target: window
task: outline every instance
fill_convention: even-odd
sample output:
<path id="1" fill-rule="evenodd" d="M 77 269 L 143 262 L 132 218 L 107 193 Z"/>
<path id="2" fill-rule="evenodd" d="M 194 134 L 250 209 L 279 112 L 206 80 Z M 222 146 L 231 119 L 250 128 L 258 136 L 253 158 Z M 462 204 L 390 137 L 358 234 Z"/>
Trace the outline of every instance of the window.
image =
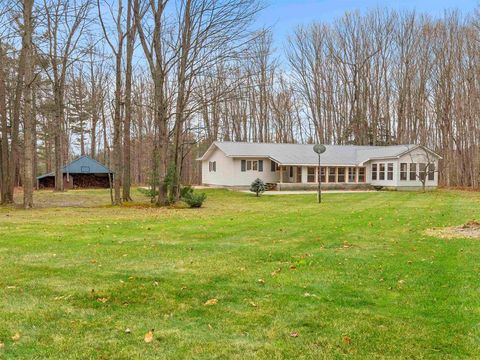
<path id="1" fill-rule="evenodd" d="M 340 168 L 339 166 L 338 171 L 338 182 L 340 183 L 344 183 L 345 181 L 345 168 Z"/>
<path id="2" fill-rule="evenodd" d="M 289 177 L 292 178 L 293 178 L 293 166 L 290 166 L 289 171 Z"/>
<path id="3" fill-rule="evenodd" d="M 252 169 L 255 171 L 259 170 L 258 169 L 258 161 L 254 160 L 256 161 L 252 161 L 252 166 L 253 164 Z"/>
<path id="4" fill-rule="evenodd" d="M 392 163 L 388 163 L 387 166 L 387 180 L 393 180 L 393 172 L 394 164 Z"/>
<path id="5" fill-rule="evenodd" d="M 356 168 L 352 167 L 349 167 L 348 170 L 348 182 L 353 183 L 355 182 L 355 176 Z"/>
<path id="6" fill-rule="evenodd" d="M 241 160 L 241 171 L 244 172 L 246 171 L 246 160 Z"/>
<path id="7" fill-rule="evenodd" d="M 372 164 L 372 180 L 377 180 L 377 164 Z"/>
<path id="8" fill-rule="evenodd" d="M 278 170 L 278 165 L 275 161 L 271 160 L 271 172 L 274 172 Z"/>
<path id="9" fill-rule="evenodd" d="M 385 180 L 385 165 L 386 164 L 383 163 L 379 164 L 379 180 Z"/>
<path id="10" fill-rule="evenodd" d="M 401 163 L 400 166 L 400 180 L 402 181 L 406 181 L 407 179 L 407 163 Z"/>
<path id="11" fill-rule="evenodd" d="M 409 178 L 411 181 L 415 181 L 416 179 L 416 163 L 410 163 L 410 174 Z"/>
<path id="12" fill-rule="evenodd" d="M 365 168 L 363 167 L 359 168 L 358 169 L 358 182 L 360 183 L 364 183 L 366 179 L 365 178 Z"/>
<path id="13" fill-rule="evenodd" d="M 307 182 L 311 183 L 315 182 L 315 168 L 313 167 L 308 167 L 307 170 Z"/>
<path id="14" fill-rule="evenodd" d="M 422 182 L 423 181 L 426 179 L 426 164 L 424 163 L 419 163 L 419 178 Z"/>
<path id="15" fill-rule="evenodd" d="M 330 167 L 328 173 L 329 173 L 328 180 L 329 183 L 335 183 L 336 181 L 336 168 L 334 167 Z"/>
<path id="16" fill-rule="evenodd" d="M 259 172 L 263 172 L 263 160 L 258 160 L 258 170 Z"/>
<path id="17" fill-rule="evenodd" d="M 434 181 L 435 168 L 435 164 L 434 163 L 430 163 L 428 167 L 428 180 L 430 181 Z"/>
<path id="18" fill-rule="evenodd" d="M 209 162 L 209 172 L 216 172 L 216 161 L 211 162 L 210 160 Z"/>
<path id="19" fill-rule="evenodd" d="M 320 172 L 320 178 L 322 183 L 325 183 L 326 179 L 326 169 L 325 167 L 321 167 Z"/>
<path id="20" fill-rule="evenodd" d="M 81 172 L 84 173 L 90 173 L 90 167 L 88 166 L 81 166 Z"/>
<path id="21" fill-rule="evenodd" d="M 296 167 L 296 178 L 297 176 L 296 181 L 297 183 L 301 183 L 302 181 L 302 168 L 300 167 Z"/>
<path id="22" fill-rule="evenodd" d="M 251 170 L 252 168 L 252 162 L 253 161 L 249 160 L 247 162 L 247 171 Z"/>

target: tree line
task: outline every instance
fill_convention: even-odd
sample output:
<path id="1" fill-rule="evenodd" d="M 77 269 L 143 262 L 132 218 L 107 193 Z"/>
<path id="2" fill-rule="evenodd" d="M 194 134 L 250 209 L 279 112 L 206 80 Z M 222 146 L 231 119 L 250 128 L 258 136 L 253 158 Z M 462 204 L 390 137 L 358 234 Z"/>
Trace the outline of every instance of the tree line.
<path id="1" fill-rule="evenodd" d="M 33 190 L 36 175 L 49 171 L 56 174 L 55 190 L 63 191 L 62 167 L 76 156 L 87 154 L 115 170 L 113 204 L 131 200 L 131 184 L 151 184 L 158 193 L 156 201 L 159 206 L 179 200 L 180 185 L 200 182 L 200 168 L 195 159 L 215 140 L 236 141 L 379 145 L 418 143 L 429 147 L 443 156 L 439 179 L 442 185 L 480 188 L 480 13 L 462 14 L 452 10 L 439 19 L 412 12 L 399 12 L 376 9 L 363 14 L 353 12 L 327 23 L 300 24 L 285 40 L 282 49 L 275 48 L 271 29 L 256 28 L 255 20 L 264 8 L 262 3 L 252 0 L 5 0 L 0 6 L 0 193 L 2 203 L 12 203 L 14 186 L 24 186 L 24 207 L 33 207 Z"/>

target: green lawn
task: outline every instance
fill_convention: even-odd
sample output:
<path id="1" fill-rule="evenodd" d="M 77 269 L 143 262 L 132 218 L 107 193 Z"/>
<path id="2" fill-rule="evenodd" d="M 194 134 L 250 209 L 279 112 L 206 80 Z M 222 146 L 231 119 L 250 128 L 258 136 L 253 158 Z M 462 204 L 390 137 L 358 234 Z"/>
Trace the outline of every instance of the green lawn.
<path id="1" fill-rule="evenodd" d="M 346 194 L 325 194 L 322 206 L 315 203 L 315 195 L 265 196 L 257 198 L 249 194 L 208 189 L 208 198 L 203 209 L 159 209 L 142 206 L 115 208 L 107 206 L 109 195 L 107 191 L 73 191 L 60 195 L 44 191 L 36 194 L 36 202 L 47 208 L 29 211 L 0 207 L 0 344 L 0 358 L 110 359 L 183 358 L 286 359 L 355 358 L 442 358 L 477 357 L 480 352 L 480 240 L 468 239 L 445 240 L 423 235 L 426 228 L 461 224 L 470 219 L 480 219 L 480 193 L 438 191 L 430 193 L 385 192 Z M 145 343 L 144 334 L 155 328 L 153 342 Z M 218 299 L 217 305 L 203 305 L 208 299 Z M 78 207 L 46 207 L 50 203 L 58 206 L 72 204 Z M 135 199 L 144 200 L 143 196 L 134 191 Z M 19 332 L 20 339 L 11 339 Z"/>

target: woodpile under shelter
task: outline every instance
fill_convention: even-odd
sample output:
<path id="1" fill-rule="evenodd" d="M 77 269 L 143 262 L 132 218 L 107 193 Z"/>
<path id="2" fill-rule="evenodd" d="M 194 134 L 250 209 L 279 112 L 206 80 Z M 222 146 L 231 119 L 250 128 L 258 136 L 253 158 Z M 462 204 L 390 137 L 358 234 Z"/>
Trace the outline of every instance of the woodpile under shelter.
<path id="1" fill-rule="evenodd" d="M 64 187 L 65 189 L 86 188 L 110 188 L 110 181 L 113 181 L 113 172 L 102 164 L 88 156 L 85 155 L 80 157 L 63 167 L 63 175 Z M 50 188 L 54 188 L 55 184 L 55 173 L 51 172 L 37 177 L 37 189 Z"/>

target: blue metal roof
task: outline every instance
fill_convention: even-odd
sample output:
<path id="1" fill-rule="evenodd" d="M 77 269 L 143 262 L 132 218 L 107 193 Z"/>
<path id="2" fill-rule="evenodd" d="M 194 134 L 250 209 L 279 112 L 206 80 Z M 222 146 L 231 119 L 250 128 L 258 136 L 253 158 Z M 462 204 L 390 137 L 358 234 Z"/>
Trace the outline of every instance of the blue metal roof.
<path id="1" fill-rule="evenodd" d="M 63 173 L 69 173 L 73 174 L 77 173 L 86 174 L 103 174 L 114 173 L 102 164 L 88 156 L 84 155 L 74 160 L 63 168 Z M 45 177 L 54 176 L 54 171 L 37 177 L 38 180 Z"/>

